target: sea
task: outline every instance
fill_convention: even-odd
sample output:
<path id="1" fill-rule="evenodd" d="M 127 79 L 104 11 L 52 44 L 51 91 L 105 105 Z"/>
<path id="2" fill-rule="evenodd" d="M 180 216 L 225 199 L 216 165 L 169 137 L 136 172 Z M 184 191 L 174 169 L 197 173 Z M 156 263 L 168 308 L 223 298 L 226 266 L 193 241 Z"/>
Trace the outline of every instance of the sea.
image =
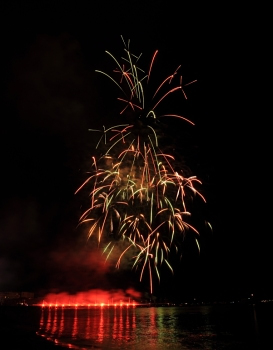
<path id="1" fill-rule="evenodd" d="M 58 345 L 64 346 L 69 349 L 80 350 L 102 349 L 107 350 L 193 350 L 197 349 L 214 350 L 268 350 L 273 349 L 273 303 L 241 304 L 224 303 L 226 304 L 196 305 L 141 306 L 119 307 L 100 306 L 87 308 L 75 307 L 41 307 L 39 327 L 36 332 L 37 336 L 42 337 L 55 344 L 57 349 Z"/>

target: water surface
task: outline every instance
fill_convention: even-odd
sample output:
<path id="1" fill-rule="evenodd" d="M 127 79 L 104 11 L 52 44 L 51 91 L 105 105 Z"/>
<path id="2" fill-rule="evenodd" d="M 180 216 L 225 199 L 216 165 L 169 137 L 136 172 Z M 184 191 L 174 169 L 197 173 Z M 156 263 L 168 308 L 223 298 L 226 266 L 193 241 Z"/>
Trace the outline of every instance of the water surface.
<path id="1" fill-rule="evenodd" d="M 121 350 L 163 350 L 167 349 L 174 350 L 178 349 L 183 350 L 204 349 L 209 350 L 238 349 L 242 350 L 263 349 L 264 344 L 269 343 L 269 325 L 267 318 L 272 316 L 272 305 L 261 305 L 257 307 L 253 305 L 213 305 L 209 306 L 135 307 L 95 307 L 87 309 L 75 308 L 43 308 L 41 312 L 40 325 L 38 334 L 58 344 L 65 345 L 71 349 L 82 350 L 94 349 Z"/>

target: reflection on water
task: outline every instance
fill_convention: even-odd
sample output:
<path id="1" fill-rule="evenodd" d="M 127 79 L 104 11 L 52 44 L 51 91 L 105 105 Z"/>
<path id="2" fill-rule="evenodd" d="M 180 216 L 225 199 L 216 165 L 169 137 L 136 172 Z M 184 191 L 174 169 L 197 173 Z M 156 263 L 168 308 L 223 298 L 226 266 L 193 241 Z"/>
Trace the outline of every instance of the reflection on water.
<path id="1" fill-rule="evenodd" d="M 42 309 L 40 327 L 38 334 L 58 344 L 66 345 L 68 348 L 86 350 L 94 348 L 112 350 L 120 349 L 127 350 L 162 350 L 168 349 L 175 350 L 204 349 L 208 350 L 233 349 L 250 349 L 252 329 L 241 329 L 241 334 L 236 334 L 238 325 L 235 320 L 236 314 L 232 314 L 233 321 L 230 314 L 215 314 L 210 306 L 202 306 L 198 307 L 103 307 L 75 308 L 47 307 Z M 246 315 L 246 320 L 241 319 L 239 323 L 244 322 L 244 327 L 251 326 Z"/>

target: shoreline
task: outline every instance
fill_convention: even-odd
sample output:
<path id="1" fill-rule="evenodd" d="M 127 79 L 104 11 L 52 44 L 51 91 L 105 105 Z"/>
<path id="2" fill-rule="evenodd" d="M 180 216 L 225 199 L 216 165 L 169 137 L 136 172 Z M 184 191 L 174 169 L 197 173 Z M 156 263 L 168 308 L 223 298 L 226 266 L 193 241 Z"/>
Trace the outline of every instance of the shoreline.
<path id="1" fill-rule="evenodd" d="M 0 309 L 0 335 L 2 344 L 5 344 L 5 350 L 20 350 L 24 349 L 33 350 L 63 350 L 68 350 L 69 348 L 55 343 L 37 334 L 40 322 L 40 308 L 31 307 L 1 306 Z"/>
<path id="2" fill-rule="evenodd" d="M 42 308 L 33 306 L 32 307 L 6 306 L 1 305 L 0 308 L 0 334 L 5 350 L 20 350 L 24 349 L 33 350 L 76 350 L 80 348 L 71 344 L 59 343 L 53 339 L 47 338 L 47 332 L 41 322 Z M 246 304 L 238 305 L 234 304 L 224 305 L 214 305 L 209 314 L 217 321 L 221 328 L 220 337 L 225 335 L 227 330 L 233 329 L 234 333 L 234 339 L 236 340 L 237 331 L 243 332 L 240 340 L 248 344 L 248 332 L 256 332 L 256 339 L 260 345 L 267 349 L 271 341 L 270 335 L 272 327 L 272 323 L 271 319 L 273 303 L 261 303 L 255 306 Z M 98 344 L 89 344 L 87 349 L 102 349 Z M 246 326 L 243 327 L 244 323 L 237 319 L 237 313 L 238 309 L 241 320 L 246 320 Z M 185 315 L 192 315 L 192 309 L 190 305 L 187 313 L 186 311 Z M 226 315 L 233 316 L 226 322 L 223 317 Z M 224 324 L 219 322 L 224 321 Z"/>

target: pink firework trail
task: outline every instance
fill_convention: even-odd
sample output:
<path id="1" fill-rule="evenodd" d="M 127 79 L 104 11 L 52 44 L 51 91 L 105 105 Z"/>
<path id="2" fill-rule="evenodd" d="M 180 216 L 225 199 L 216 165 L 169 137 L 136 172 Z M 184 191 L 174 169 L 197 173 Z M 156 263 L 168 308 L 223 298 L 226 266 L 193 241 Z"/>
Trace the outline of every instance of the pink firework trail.
<path id="1" fill-rule="evenodd" d="M 125 55 L 121 63 L 110 53 L 106 51 L 115 64 L 114 77 L 101 71 L 96 71 L 106 76 L 119 88 L 123 95 L 117 99 L 123 104 L 120 114 L 126 119 L 126 112 L 130 112 L 127 123 L 111 126 L 100 130 L 89 129 L 102 133 L 96 149 L 107 149 L 101 157 L 92 157 L 92 168 L 89 176 L 86 180 L 78 189 L 76 193 L 87 187 L 89 191 L 90 205 L 80 217 L 80 223 L 88 225 L 88 239 L 95 235 L 98 244 L 102 245 L 107 260 L 121 242 L 123 247 L 116 262 L 116 267 L 120 266 L 124 257 L 129 256 L 132 262 L 132 268 L 139 271 L 140 281 L 143 279 L 144 273 L 148 273 L 150 284 L 150 292 L 153 293 L 153 274 L 160 280 L 160 268 L 164 263 L 173 272 L 169 258 L 172 252 L 179 253 L 186 232 L 190 231 L 195 237 L 196 245 L 199 251 L 199 231 L 189 223 L 190 213 L 187 209 L 187 203 L 195 196 L 199 196 L 205 203 L 205 199 L 197 189 L 196 185 L 202 183 L 194 176 L 186 177 L 174 169 L 175 156 L 166 153 L 161 149 L 158 134 L 158 124 L 162 118 L 176 118 L 184 122 L 194 125 L 194 123 L 180 115 L 172 114 L 157 115 L 157 108 L 170 95 L 178 92 L 182 93 L 182 97 L 187 98 L 184 88 L 196 81 L 190 82 L 182 86 L 182 77 L 178 77 L 178 85 L 171 87 L 178 75 L 179 67 L 158 86 L 149 104 L 153 107 L 146 109 L 145 94 L 156 57 L 158 52 L 154 53 L 147 73 L 138 67 L 139 56 L 133 55 L 123 39 Z"/>

